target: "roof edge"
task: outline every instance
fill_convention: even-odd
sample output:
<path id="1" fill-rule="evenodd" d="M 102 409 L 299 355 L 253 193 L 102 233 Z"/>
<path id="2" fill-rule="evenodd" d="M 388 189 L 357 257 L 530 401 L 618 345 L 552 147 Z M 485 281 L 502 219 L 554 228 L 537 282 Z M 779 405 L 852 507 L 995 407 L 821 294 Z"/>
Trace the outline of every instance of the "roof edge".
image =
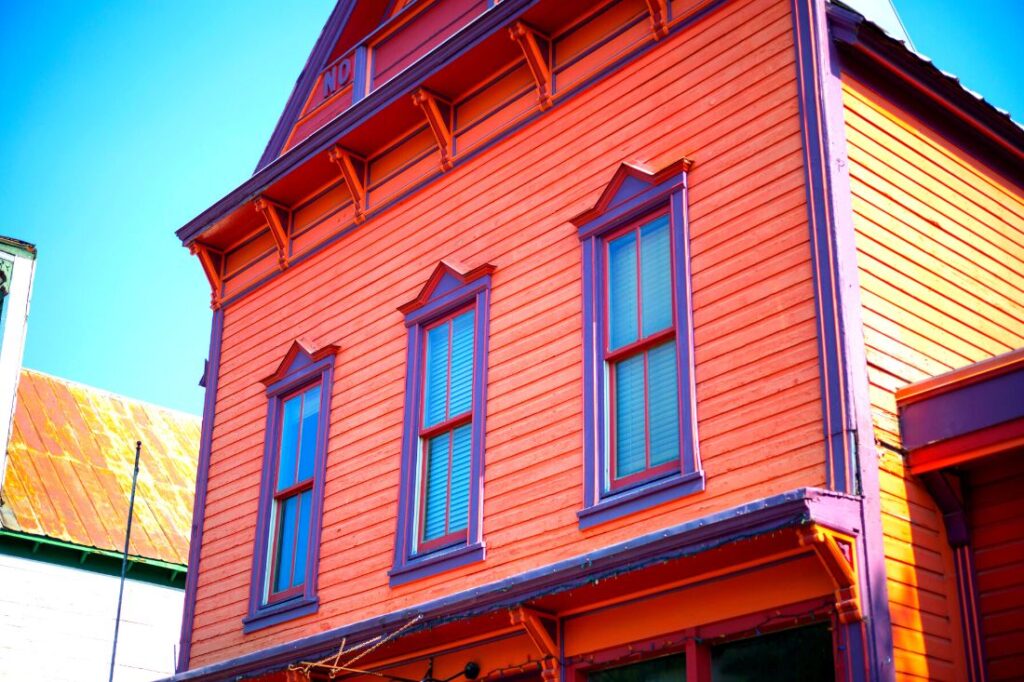
<path id="1" fill-rule="evenodd" d="M 1024 129 L 1005 112 L 970 91 L 955 77 L 943 72 L 930 61 L 854 10 L 833 2 L 828 5 L 827 12 L 832 40 L 896 74 L 972 128 L 975 133 L 984 137 L 1021 163 L 1024 163 Z"/>

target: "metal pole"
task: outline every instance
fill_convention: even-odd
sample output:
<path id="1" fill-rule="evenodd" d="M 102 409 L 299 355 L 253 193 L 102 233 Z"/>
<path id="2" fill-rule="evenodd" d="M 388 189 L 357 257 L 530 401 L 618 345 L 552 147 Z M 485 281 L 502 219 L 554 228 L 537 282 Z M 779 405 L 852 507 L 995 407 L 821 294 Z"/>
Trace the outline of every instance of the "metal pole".
<path id="1" fill-rule="evenodd" d="M 122 562 L 119 593 L 115 623 L 111 661 L 110 665 L 109 682 L 113 682 L 121 612 L 128 557 L 134 505 L 139 466 L 141 447 L 141 441 L 137 441 L 136 444 L 134 468 L 130 498 L 127 524 Z"/>

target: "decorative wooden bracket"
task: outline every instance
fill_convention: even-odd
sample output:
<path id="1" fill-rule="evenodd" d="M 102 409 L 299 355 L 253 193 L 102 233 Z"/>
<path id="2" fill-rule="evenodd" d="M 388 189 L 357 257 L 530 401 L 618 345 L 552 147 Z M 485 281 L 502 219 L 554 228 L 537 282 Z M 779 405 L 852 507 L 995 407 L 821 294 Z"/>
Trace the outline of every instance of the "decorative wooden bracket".
<path id="1" fill-rule="evenodd" d="M 211 309 L 216 310 L 220 308 L 222 286 L 221 267 L 223 263 L 223 254 L 219 251 L 199 242 L 193 242 L 189 247 L 190 254 L 197 256 L 211 287 Z"/>
<path id="2" fill-rule="evenodd" d="M 520 21 L 516 21 L 509 29 L 510 36 L 522 49 L 528 67 L 536 82 L 539 102 L 542 110 L 549 108 L 552 104 L 552 82 L 550 68 L 547 53 L 548 39 L 534 29 Z"/>
<path id="3" fill-rule="evenodd" d="M 646 0 L 649 12 L 653 36 L 655 40 L 665 37 L 668 33 L 668 27 L 667 0 Z"/>
<path id="4" fill-rule="evenodd" d="M 279 266 L 282 271 L 289 265 L 288 253 L 288 239 L 287 228 L 290 216 L 290 209 L 263 196 L 255 198 L 254 204 L 255 210 L 265 218 L 277 247 Z"/>
<path id="5" fill-rule="evenodd" d="M 453 152 L 452 136 L 444 114 L 441 107 L 448 105 L 436 95 L 420 87 L 412 96 L 414 104 L 422 109 L 437 142 L 441 158 L 441 168 L 445 171 L 451 169 Z"/>
<path id="6" fill-rule="evenodd" d="M 329 157 L 338 167 L 351 195 L 355 213 L 355 222 L 361 222 L 365 219 L 366 203 L 365 188 L 362 181 L 362 171 L 365 167 L 365 160 L 335 144 L 328 152 Z"/>
<path id="7" fill-rule="evenodd" d="M 556 616 L 523 606 L 519 606 L 509 610 L 512 624 L 522 626 L 542 656 L 541 665 L 541 677 L 546 682 L 554 682 L 559 679 L 559 663 L 558 622 Z"/>
<path id="8" fill-rule="evenodd" d="M 801 545 L 813 547 L 816 554 L 826 569 L 836 588 L 835 594 L 837 614 L 840 622 L 845 624 L 863 620 L 859 594 L 855 542 L 854 538 L 816 524 L 800 528 L 799 538 Z"/>

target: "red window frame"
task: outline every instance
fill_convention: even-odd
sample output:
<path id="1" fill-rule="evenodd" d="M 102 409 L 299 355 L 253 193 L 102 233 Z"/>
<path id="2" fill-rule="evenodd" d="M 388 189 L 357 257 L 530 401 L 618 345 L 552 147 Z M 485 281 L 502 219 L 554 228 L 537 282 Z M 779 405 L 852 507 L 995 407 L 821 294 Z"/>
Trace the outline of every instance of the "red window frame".
<path id="1" fill-rule="evenodd" d="M 283 506 L 288 499 L 300 496 L 307 491 L 312 491 L 316 475 L 315 464 L 309 477 L 282 490 L 276 490 L 276 484 L 280 471 L 284 430 L 282 426 L 285 404 L 295 397 L 302 396 L 302 402 L 299 408 L 299 427 L 296 434 L 297 446 L 295 461 L 297 479 L 301 454 L 303 412 L 306 392 L 318 386 L 322 393 L 324 389 L 322 380 L 318 379 L 282 395 L 277 405 L 276 459 L 272 472 L 271 482 L 275 489 L 272 498 L 273 531 L 269 541 L 267 580 L 265 591 L 265 603 L 271 604 L 283 601 L 304 593 L 305 587 L 305 579 L 300 583 L 279 591 L 274 590 L 277 578 L 277 568 L 282 536 L 281 529 L 284 521 Z M 290 566 L 290 572 L 294 581 L 295 560 L 301 550 L 308 553 L 308 546 L 300 549 L 298 542 L 298 525 L 301 521 L 301 513 L 297 510 L 295 519 L 296 531 Z M 317 423 L 317 441 L 314 445 L 314 460 L 320 439 L 324 436 L 319 431 L 320 420 L 318 416 Z M 312 528 L 307 536 L 307 543 L 312 542 Z"/>
<path id="2" fill-rule="evenodd" d="M 445 515 L 445 529 L 450 528 L 452 462 L 454 451 L 453 437 L 455 429 L 473 422 L 473 400 L 471 400 L 469 409 L 456 415 L 450 415 L 451 399 L 451 362 L 453 329 L 452 320 L 469 311 L 473 311 L 473 324 L 471 328 L 475 335 L 477 312 L 475 302 L 461 307 L 433 322 L 424 326 L 421 347 L 419 411 L 418 434 L 420 456 L 418 466 L 420 481 L 418 488 L 418 517 L 416 533 L 416 554 L 423 554 L 453 545 L 466 543 L 468 539 L 468 526 L 460 530 L 448 532 L 444 535 L 430 540 L 425 540 L 426 526 L 427 470 L 428 459 L 427 444 L 430 439 L 447 432 L 449 436 Z M 445 420 L 425 428 L 427 379 L 427 341 L 430 331 L 443 325 L 449 325 L 448 343 L 447 382 L 445 397 Z M 471 372 L 470 381 L 475 383 Z"/>
<path id="3" fill-rule="evenodd" d="M 604 264 L 603 319 L 605 344 L 602 352 L 608 378 L 606 412 L 609 426 L 607 451 L 608 492 L 621 491 L 681 471 L 679 456 L 663 464 L 651 467 L 648 362 L 646 352 L 671 341 L 677 342 L 676 268 L 674 243 L 675 237 L 669 223 L 668 230 L 669 239 L 672 325 L 642 338 L 642 255 L 640 232 L 644 226 L 662 217 L 671 220 L 668 208 L 661 208 L 633 220 L 601 237 Z M 622 477 L 617 477 L 616 426 L 616 366 L 623 361 L 644 353 L 644 407 L 645 469 Z M 611 242 L 632 232 L 636 234 L 636 252 L 637 340 L 613 350 L 611 346 L 611 332 L 612 318 L 610 306 L 611 295 L 610 248 Z M 677 389 L 680 378 L 677 372 Z"/>

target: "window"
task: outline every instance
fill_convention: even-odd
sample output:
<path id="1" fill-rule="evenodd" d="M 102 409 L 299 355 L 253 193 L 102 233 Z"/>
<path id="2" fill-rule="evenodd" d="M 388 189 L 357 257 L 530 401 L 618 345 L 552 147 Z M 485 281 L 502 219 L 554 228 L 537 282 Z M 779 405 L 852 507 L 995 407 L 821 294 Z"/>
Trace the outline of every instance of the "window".
<path id="1" fill-rule="evenodd" d="M 391 584 L 396 585 L 484 558 L 481 523 L 487 338 L 491 266 L 484 266 L 465 273 L 443 262 L 434 272 L 417 298 L 400 309 L 406 316 L 408 331 L 408 357 L 399 513 L 394 566 L 390 572 Z"/>
<path id="2" fill-rule="evenodd" d="M 688 238 L 685 201 L 687 161 L 683 161 L 655 174 L 630 165 L 622 165 L 594 208 L 575 219 L 583 246 L 584 338 L 585 506 L 578 514 L 583 528 L 702 489 L 705 485 L 697 451 L 690 310 Z"/>
<path id="3" fill-rule="evenodd" d="M 246 633 L 317 610 L 316 584 L 326 453 L 327 429 L 335 349 L 333 345 L 312 353 L 305 344 L 296 341 L 275 373 L 267 378 L 268 413 L 249 614 L 244 623 Z"/>

